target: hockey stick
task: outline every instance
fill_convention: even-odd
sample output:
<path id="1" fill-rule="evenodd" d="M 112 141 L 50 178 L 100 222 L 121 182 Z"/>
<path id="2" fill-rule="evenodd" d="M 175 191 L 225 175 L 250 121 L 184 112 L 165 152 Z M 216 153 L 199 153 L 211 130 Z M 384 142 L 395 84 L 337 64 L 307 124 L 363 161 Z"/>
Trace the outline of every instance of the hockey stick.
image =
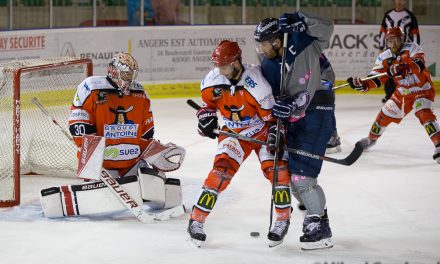
<path id="1" fill-rule="evenodd" d="M 276 130 L 275 147 L 273 171 L 272 190 L 271 197 L 270 218 L 269 231 L 268 238 L 270 233 L 273 222 L 273 217 L 274 205 L 276 186 L 278 182 L 278 172 L 279 170 L 278 165 L 280 149 L 280 134 L 281 126 L 283 126 L 281 118 L 277 118 L 276 126 Z M 285 90 L 285 66 L 287 55 L 287 51 L 288 33 L 283 33 L 283 44 L 282 49 L 283 53 L 282 54 L 280 79 L 279 96 L 281 98 L 283 97 Z"/>
<path id="2" fill-rule="evenodd" d="M 361 79 L 361 81 L 371 80 L 372 79 L 380 77 L 387 75 L 387 73 L 385 72 L 383 73 L 382 73 L 375 75 L 371 76 Z M 347 86 L 349 86 L 349 83 L 347 83 L 333 87 L 333 91 L 334 90 Z"/>
<path id="3" fill-rule="evenodd" d="M 355 147 L 349 155 L 343 159 L 337 159 L 326 156 L 323 156 L 296 149 L 287 147 L 283 147 L 282 149 L 291 153 L 311 158 L 330 162 L 347 166 L 351 165 L 360 157 L 363 152 L 363 147 L 358 141 L 355 145 Z M 219 129 L 218 133 L 229 137 L 233 137 L 238 139 L 255 143 L 262 145 L 268 145 L 267 142 L 248 137 L 240 134 L 232 133 L 220 130 Z M 201 107 L 191 99 L 188 99 L 187 102 L 190 106 L 197 110 Z"/>
<path id="4" fill-rule="evenodd" d="M 156 220 L 159 221 L 168 220 L 166 219 L 177 217 L 184 214 L 185 212 L 184 206 L 182 205 L 165 210 L 161 212 L 152 214 L 144 211 L 141 206 L 136 203 L 131 197 L 119 184 L 116 180 L 111 177 L 106 169 L 102 167 L 103 158 L 103 154 L 104 148 L 102 148 L 102 157 L 100 161 L 101 166 L 97 166 L 98 170 L 100 170 L 100 174 L 99 179 L 103 181 L 108 188 L 129 211 L 139 220 L 144 223 L 152 223 Z M 69 140 L 73 143 L 73 140 L 68 134 L 55 119 L 36 98 L 33 98 L 32 101 L 48 118 L 52 123 L 58 127 Z"/>

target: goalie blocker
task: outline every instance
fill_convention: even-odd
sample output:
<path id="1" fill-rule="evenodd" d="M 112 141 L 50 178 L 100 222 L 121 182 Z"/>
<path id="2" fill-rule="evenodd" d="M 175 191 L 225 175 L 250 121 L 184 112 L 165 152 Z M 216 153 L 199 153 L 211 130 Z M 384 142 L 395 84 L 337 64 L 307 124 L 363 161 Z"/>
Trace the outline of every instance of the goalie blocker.
<path id="1" fill-rule="evenodd" d="M 80 215 L 91 215 L 111 213 L 126 210 L 126 208 L 122 202 L 114 198 L 114 196 L 102 181 L 98 181 L 75 185 L 67 185 L 59 187 L 54 187 L 42 190 L 40 199 L 44 215 L 49 218 L 53 218 Z M 119 184 L 130 196 L 134 203 L 141 204 L 146 204 L 152 208 L 157 209 L 166 209 L 175 207 L 181 205 L 182 199 L 182 193 L 179 179 L 171 178 L 166 178 L 165 173 L 149 168 L 140 166 L 138 169 L 138 176 L 134 175 L 115 179 Z"/>

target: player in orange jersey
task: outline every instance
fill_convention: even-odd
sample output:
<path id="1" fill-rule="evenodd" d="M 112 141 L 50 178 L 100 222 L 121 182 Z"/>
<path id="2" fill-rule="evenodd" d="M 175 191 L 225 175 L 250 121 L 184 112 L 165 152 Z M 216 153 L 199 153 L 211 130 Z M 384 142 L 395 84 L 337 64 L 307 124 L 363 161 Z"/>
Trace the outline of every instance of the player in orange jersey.
<path id="1" fill-rule="evenodd" d="M 107 69 L 107 76 L 92 76 L 87 78 L 78 86 L 71 110 L 69 119 L 70 131 L 76 144 L 81 147 L 83 135 L 92 134 L 105 137 L 105 146 L 103 166 L 114 178 L 137 175 L 139 179 L 144 200 L 149 200 L 151 205 L 160 208 L 166 207 L 171 204 L 174 206 L 181 203 L 181 194 L 180 181 L 176 179 L 166 178 L 164 172 L 177 170 L 183 161 L 185 153 L 184 149 L 172 143 L 163 145 L 154 139 L 154 121 L 151 109 L 151 102 L 146 92 L 140 83 L 136 81 L 138 69 L 138 63 L 129 53 L 119 52 L 110 62 Z M 167 193 L 168 189 L 173 189 L 173 193 Z M 142 155 L 150 152 L 152 155 Z M 172 183 L 173 187 L 167 186 Z"/>
<path id="2" fill-rule="evenodd" d="M 358 77 L 351 77 L 346 79 L 352 88 L 359 91 L 366 92 L 373 88 L 378 87 L 389 78 L 388 76 L 392 77 L 396 86 L 396 90 L 388 101 L 384 104 L 373 125 L 367 138 L 361 140 L 366 150 L 374 145 L 389 124 L 393 122 L 398 124 L 413 108 L 416 116 L 424 127 L 435 147 L 433 158 L 440 164 L 440 128 L 435 115 L 432 110 L 432 106 L 435 98 L 435 91 L 431 77 L 429 72 L 425 65 L 425 58 L 424 53 L 419 45 L 413 42 L 403 42 L 403 38 L 404 34 L 401 28 L 394 27 L 388 29 L 386 33 L 386 41 L 388 48 L 379 55 L 373 68 L 369 75 L 374 75 L 386 72 L 387 76 L 372 79 L 372 80 L 363 81 Z"/>
<path id="3" fill-rule="evenodd" d="M 237 43 L 225 40 L 216 47 L 212 54 L 212 60 L 216 68 L 208 73 L 201 83 L 201 93 L 205 106 L 198 110 L 197 115 L 199 121 L 198 128 L 200 134 L 214 139 L 218 137 L 218 143 L 217 152 L 212 169 L 205 180 L 201 193 L 191 213 L 188 230 L 193 242 L 200 246 L 206 238 L 203 228 L 204 222 L 216 203 L 219 194 L 225 190 L 243 162 L 253 151 L 257 154 L 261 164 L 261 168 L 266 178 L 273 182 L 274 154 L 264 146 L 235 138 L 217 134 L 218 122 L 217 111 L 219 111 L 226 126 L 221 129 L 255 139 L 266 141 L 272 146 L 276 140 L 276 122 L 271 115 L 274 99 L 269 85 L 262 75 L 259 66 L 242 64 L 241 55 L 241 50 Z M 272 246 L 281 243 L 288 230 L 290 222 L 290 192 L 289 185 L 290 179 L 286 164 L 287 154 L 282 152 L 282 158 L 279 162 L 278 180 L 275 187 L 274 202 L 276 213 L 276 221 L 268 236 Z M 280 141 L 285 142 L 285 132 L 280 130 Z"/>

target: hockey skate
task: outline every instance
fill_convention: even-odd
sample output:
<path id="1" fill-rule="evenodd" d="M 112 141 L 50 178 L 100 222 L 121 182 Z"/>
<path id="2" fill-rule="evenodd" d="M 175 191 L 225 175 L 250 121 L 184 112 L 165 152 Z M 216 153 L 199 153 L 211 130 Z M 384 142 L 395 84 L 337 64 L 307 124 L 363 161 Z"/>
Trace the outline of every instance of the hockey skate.
<path id="1" fill-rule="evenodd" d="M 270 248 L 274 247 L 282 243 L 285 236 L 287 234 L 290 223 L 289 219 L 285 220 L 278 221 L 280 220 L 275 221 L 274 227 L 272 228 L 268 234 L 268 239 L 270 240 L 269 245 Z"/>
<path id="2" fill-rule="evenodd" d="M 327 215 L 320 217 L 317 215 L 309 215 L 304 219 L 303 228 L 304 235 L 300 237 L 301 247 L 302 250 L 314 250 L 319 249 L 330 248 L 334 246 L 331 240 L 332 235 Z"/>
<path id="3" fill-rule="evenodd" d="M 189 233 L 190 237 L 188 240 L 190 242 L 195 246 L 199 248 L 200 248 L 202 244 L 206 239 L 206 235 L 203 230 L 203 223 L 190 219 L 187 231 Z"/>
<path id="4" fill-rule="evenodd" d="M 338 136 L 331 136 L 331 137 L 328 142 L 326 146 L 326 154 L 338 153 L 342 151 L 340 139 Z"/>
<path id="5" fill-rule="evenodd" d="M 368 137 L 364 138 L 363 138 L 358 142 L 360 142 L 364 150 L 368 150 L 370 148 L 375 145 L 377 140 L 373 140 Z"/>

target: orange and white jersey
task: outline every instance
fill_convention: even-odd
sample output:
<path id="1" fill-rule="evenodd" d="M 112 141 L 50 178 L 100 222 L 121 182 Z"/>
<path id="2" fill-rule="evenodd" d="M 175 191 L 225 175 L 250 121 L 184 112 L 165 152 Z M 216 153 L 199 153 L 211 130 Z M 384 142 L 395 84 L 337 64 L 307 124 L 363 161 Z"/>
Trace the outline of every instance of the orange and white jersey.
<path id="1" fill-rule="evenodd" d="M 114 169 L 119 171 L 123 171 L 131 168 L 136 162 L 136 160 L 148 144 L 148 139 L 153 138 L 154 128 L 154 123 L 150 100 L 147 94 L 139 83 L 135 82 L 130 95 L 123 95 L 120 90 L 114 87 L 105 76 L 93 76 L 87 78 L 79 85 L 71 107 L 71 111 L 69 119 L 70 131 L 77 145 L 81 147 L 83 134 L 94 134 L 105 137 L 106 141 L 106 146 L 103 166 L 107 169 Z"/>
<path id="2" fill-rule="evenodd" d="M 271 110 L 274 104 L 274 99 L 271 88 L 262 75 L 260 66 L 244 64 L 244 71 L 238 83 L 234 85 L 224 76 L 220 74 L 218 68 L 211 70 L 201 83 L 201 87 L 202 99 L 208 108 L 218 109 L 226 126 L 230 129 L 250 137 L 261 131 L 267 121 L 272 121 Z"/>
<path id="3" fill-rule="evenodd" d="M 387 72 L 391 65 L 396 64 L 407 64 L 410 68 L 410 72 L 404 76 L 395 76 L 393 79 L 396 85 L 396 91 L 398 96 L 415 96 L 419 94 L 422 94 L 428 91 L 433 91 L 433 83 L 429 72 L 425 65 L 424 53 L 421 47 L 417 44 L 412 42 L 403 43 L 399 56 L 394 55 L 390 49 L 386 50 L 379 55 L 372 70 L 369 75 L 376 75 L 380 73 Z M 386 81 L 389 77 L 384 75 L 383 77 L 377 78 L 367 81 L 367 85 L 368 89 L 378 87 Z"/>

